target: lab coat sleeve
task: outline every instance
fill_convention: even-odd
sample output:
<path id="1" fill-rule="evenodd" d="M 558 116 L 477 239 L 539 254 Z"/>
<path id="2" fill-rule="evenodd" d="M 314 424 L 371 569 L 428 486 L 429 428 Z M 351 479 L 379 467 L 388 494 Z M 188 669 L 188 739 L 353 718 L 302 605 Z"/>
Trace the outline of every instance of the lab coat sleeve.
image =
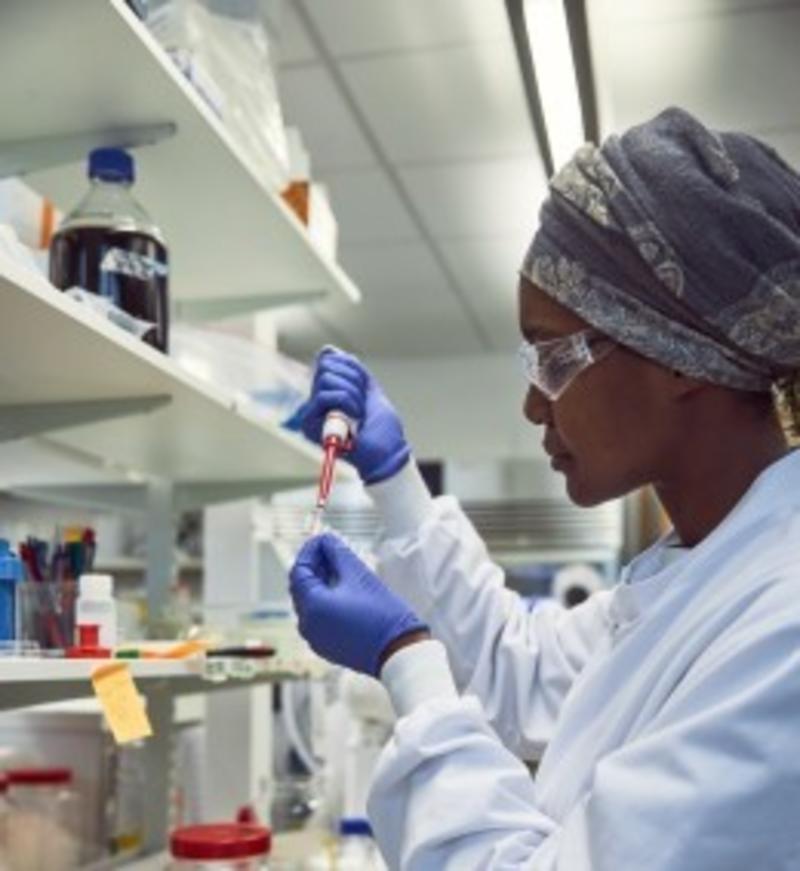
<path id="1" fill-rule="evenodd" d="M 568 610 L 549 604 L 531 612 L 518 595 L 505 588 L 503 571 L 491 561 L 482 541 L 453 498 L 430 499 L 413 462 L 396 477 L 370 490 L 387 527 L 387 537 L 379 548 L 379 574 L 389 587 L 404 599 L 429 626 L 434 637 L 445 643 L 457 687 L 478 696 L 490 724 L 509 748 L 524 758 L 536 758 L 550 737 L 562 703 L 572 683 L 607 632 L 609 592 L 600 592 L 575 609 Z"/>
<path id="2" fill-rule="evenodd" d="M 430 871 L 525 869 L 532 871 L 700 871 L 789 871 L 800 867 L 800 838 L 796 817 L 800 799 L 800 758 L 796 751 L 798 713 L 800 709 L 800 616 L 780 614 L 766 602 L 756 602 L 748 615 L 707 649 L 665 704 L 629 742 L 601 757 L 587 792 L 558 820 L 539 806 L 535 787 L 522 765 L 495 739 L 477 700 L 467 697 L 418 698 L 399 700 L 401 717 L 380 762 L 368 805 L 377 839 L 391 870 Z M 428 661 L 424 670 L 436 667 L 428 653 Z M 384 681 L 394 698 L 392 681 Z"/>

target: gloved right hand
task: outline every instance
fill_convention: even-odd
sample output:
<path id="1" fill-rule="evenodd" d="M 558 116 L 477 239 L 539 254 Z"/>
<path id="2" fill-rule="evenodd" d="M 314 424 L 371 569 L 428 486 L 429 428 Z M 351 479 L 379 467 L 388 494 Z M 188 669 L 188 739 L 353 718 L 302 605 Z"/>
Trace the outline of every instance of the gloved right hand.
<path id="1" fill-rule="evenodd" d="M 339 410 L 354 420 L 358 426 L 352 450 L 344 455 L 356 468 L 363 482 L 368 485 L 387 480 L 401 470 L 409 460 L 411 452 L 405 437 L 401 420 L 376 380 L 361 362 L 354 356 L 334 348 L 324 348 L 318 356 L 311 395 L 306 407 L 302 425 L 305 436 L 314 443 L 320 444 L 323 424 L 328 411 Z"/>

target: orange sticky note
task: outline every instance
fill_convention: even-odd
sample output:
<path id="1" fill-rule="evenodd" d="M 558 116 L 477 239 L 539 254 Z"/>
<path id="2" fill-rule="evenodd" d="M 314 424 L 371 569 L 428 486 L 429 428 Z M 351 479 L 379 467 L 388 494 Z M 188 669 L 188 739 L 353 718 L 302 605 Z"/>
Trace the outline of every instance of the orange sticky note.
<path id="1" fill-rule="evenodd" d="M 115 741 L 120 744 L 151 736 L 152 730 L 144 704 L 138 693 L 128 665 L 123 662 L 115 662 L 100 667 L 93 672 L 91 679 L 95 693 L 100 702 Z"/>

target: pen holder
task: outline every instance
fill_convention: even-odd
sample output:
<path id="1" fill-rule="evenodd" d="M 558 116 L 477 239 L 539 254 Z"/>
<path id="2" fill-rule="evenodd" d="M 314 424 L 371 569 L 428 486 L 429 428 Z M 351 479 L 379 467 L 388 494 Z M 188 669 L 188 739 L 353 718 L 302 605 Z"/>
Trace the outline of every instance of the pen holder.
<path id="1" fill-rule="evenodd" d="M 75 626 L 75 606 L 78 594 L 78 585 L 76 581 L 26 581 L 17 585 L 19 625 L 20 640 L 37 643 L 42 651 L 62 651 L 74 644 Z"/>

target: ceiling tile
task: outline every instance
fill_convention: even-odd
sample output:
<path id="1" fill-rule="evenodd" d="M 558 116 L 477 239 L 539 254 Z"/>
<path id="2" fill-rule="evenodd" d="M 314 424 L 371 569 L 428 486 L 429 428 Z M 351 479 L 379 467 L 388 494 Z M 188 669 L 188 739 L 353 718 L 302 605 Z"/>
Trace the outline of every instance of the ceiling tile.
<path id="1" fill-rule="evenodd" d="M 503 3 L 483 0 L 406 0 L 390 3 L 365 0 L 305 0 L 306 7 L 335 56 L 419 48 L 458 42 L 475 42 L 509 37 L 509 25 Z"/>
<path id="2" fill-rule="evenodd" d="M 294 7 L 294 3 L 282 3 L 279 19 L 279 43 L 277 49 L 277 56 L 281 64 L 309 63 L 315 61 L 317 57 L 315 50 L 309 39 L 304 26 L 297 16 Z"/>
<path id="3" fill-rule="evenodd" d="M 517 293 L 518 271 L 530 240 L 529 236 L 518 235 L 500 239 L 445 240 L 438 244 L 461 288 L 466 295 L 489 335 L 495 350 L 513 352 L 519 343 L 519 334 L 517 318 Z"/>
<path id="4" fill-rule="evenodd" d="M 439 164 L 400 169 L 400 175 L 408 191 L 421 213 L 429 231 L 438 238 L 466 236 L 500 236 L 512 233 L 530 236 L 537 223 L 539 207 L 547 192 L 547 180 L 537 156 L 509 160 Z"/>
<path id="5" fill-rule="evenodd" d="M 345 247 L 341 253 L 342 264 L 362 290 L 363 300 L 360 305 L 341 305 L 335 301 L 317 304 L 314 308 L 324 322 L 332 325 L 336 333 L 348 339 L 344 344 L 363 354 L 398 357 L 429 356 L 480 352 L 481 344 L 458 299 L 448 285 L 440 268 L 426 247 L 419 242 Z M 286 332 L 293 332 L 285 318 L 280 324 Z M 290 340 L 297 341 L 296 327 Z M 323 341 L 338 341 L 331 336 Z"/>
<path id="6" fill-rule="evenodd" d="M 800 8 L 794 7 L 745 14 L 658 20 L 617 20 L 612 28 L 597 20 L 593 26 L 597 73 L 607 110 L 602 120 L 606 131 L 622 129 L 651 117 L 666 106 L 679 105 L 698 115 L 703 121 L 717 128 L 753 130 L 786 127 L 786 120 L 800 117 L 800 92 L 798 88 L 797 35 L 800 30 Z"/>
<path id="7" fill-rule="evenodd" d="M 301 131 L 307 148 L 311 155 L 312 175 L 319 176 L 321 170 L 329 168 L 363 168 L 375 165 L 372 151 L 353 119 L 349 110 L 324 68 L 320 66 L 279 69 L 279 86 L 286 123 L 298 127 Z"/>
<path id="8" fill-rule="evenodd" d="M 340 240 L 343 244 L 387 240 L 409 240 L 418 238 L 419 234 L 402 201 L 384 173 L 378 170 L 337 173 L 326 177 L 326 183 L 330 190 L 333 209 L 339 224 Z"/>
<path id="9" fill-rule="evenodd" d="M 608 22 L 615 21 L 647 20 L 654 21 L 668 19 L 704 17 L 737 14 L 745 14 L 778 11 L 787 6 L 787 0 L 649 0 L 645 4 L 639 0 L 595 0 L 588 8 Z"/>
<path id="10" fill-rule="evenodd" d="M 500 158 L 531 153 L 535 146 L 516 58 L 510 41 L 499 41 L 428 52 L 341 63 L 341 70 L 361 110 L 368 120 L 388 159 L 394 162 L 460 159 Z"/>

